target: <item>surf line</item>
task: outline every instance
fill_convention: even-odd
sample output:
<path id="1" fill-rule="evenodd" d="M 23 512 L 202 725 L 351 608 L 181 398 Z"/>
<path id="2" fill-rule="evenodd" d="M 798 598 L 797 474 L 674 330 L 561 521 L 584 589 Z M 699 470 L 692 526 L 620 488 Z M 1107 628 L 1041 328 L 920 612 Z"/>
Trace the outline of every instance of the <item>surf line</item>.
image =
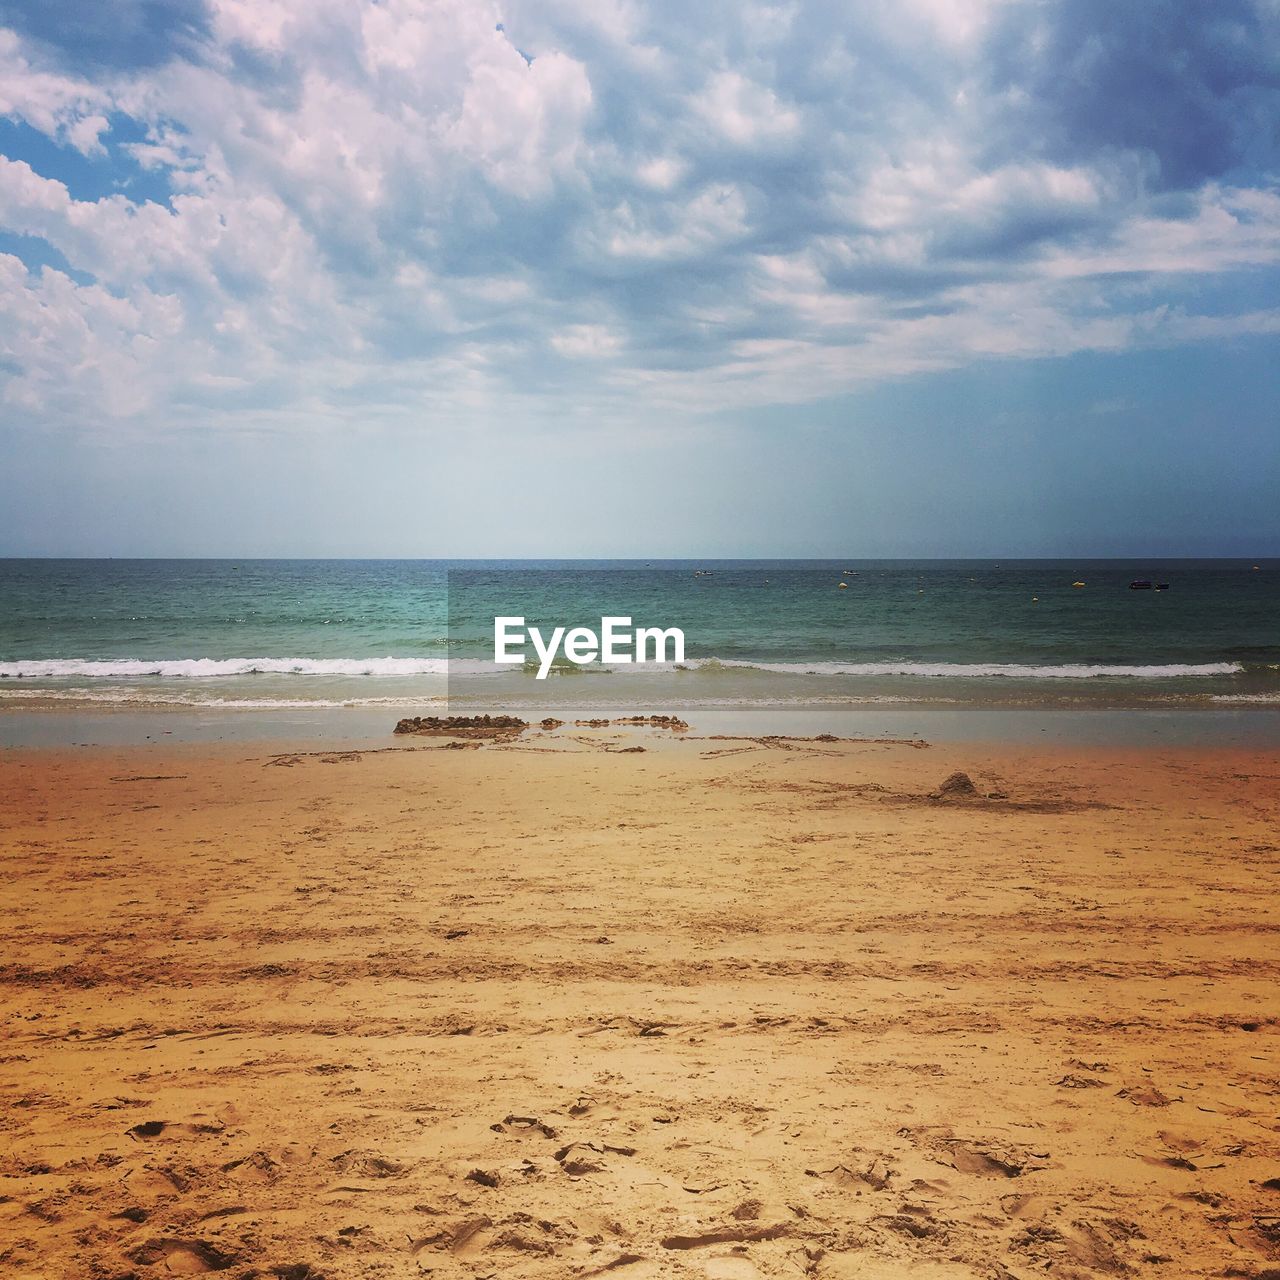
<path id="1" fill-rule="evenodd" d="M 555 627 L 547 637 L 538 627 L 527 626 L 524 616 L 497 616 L 494 620 L 494 662 L 500 664 L 522 664 L 526 662 L 525 641 L 531 643 L 538 659 L 537 680 L 546 679 L 562 646 L 565 659 L 576 665 L 588 665 L 597 661 L 605 665 L 653 662 L 683 663 L 685 653 L 685 637 L 681 628 L 640 627 L 633 630 L 630 616 L 602 616 L 599 632 L 587 627 Z"/>

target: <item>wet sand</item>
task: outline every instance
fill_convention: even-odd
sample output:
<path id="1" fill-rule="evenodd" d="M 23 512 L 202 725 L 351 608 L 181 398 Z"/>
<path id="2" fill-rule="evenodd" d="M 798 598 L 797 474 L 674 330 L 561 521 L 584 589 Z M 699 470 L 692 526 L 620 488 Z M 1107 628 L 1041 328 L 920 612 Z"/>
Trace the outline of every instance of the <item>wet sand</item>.
<path id="1" fill-rule="evenodd" d="M 451 1277 L 903 1277 L 1280 1276 L 1280 751 L 1167 748 L 1141 750 L 779 742 L 565 731 L 475 750 L 422 739 L 388 751 L 273 755 L 260 743 L 0 753 L 6 929 L 1 960 L 0 1270 L 32 1277 Z M 935 801 L 928 796 L 956 768 L 972 776 L 978 797 Z"/>

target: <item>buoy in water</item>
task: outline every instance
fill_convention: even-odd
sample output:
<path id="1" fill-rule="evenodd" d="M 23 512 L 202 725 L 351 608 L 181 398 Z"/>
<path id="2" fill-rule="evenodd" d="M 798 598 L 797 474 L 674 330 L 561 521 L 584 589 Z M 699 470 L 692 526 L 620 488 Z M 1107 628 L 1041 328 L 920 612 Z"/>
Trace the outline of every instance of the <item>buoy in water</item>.
<path id="1" fill-rule="evenodd" d="M 839 589 L 847 589 L 848 584 L 844 582 L 838 583 Z"/>

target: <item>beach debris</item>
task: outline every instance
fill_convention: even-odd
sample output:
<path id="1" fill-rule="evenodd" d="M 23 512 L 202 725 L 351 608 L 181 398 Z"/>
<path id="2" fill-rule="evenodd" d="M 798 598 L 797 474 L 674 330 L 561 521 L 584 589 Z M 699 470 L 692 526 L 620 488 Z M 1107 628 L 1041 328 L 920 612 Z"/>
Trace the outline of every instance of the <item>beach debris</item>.
<path id="1" fill-rule="evenodd" d="M 614 726 L 631 726 L 661 728 L 677 731 L 688 730 L 688 724 L 674 715 L 655 715 L 639 716 L 612 718 L 602 718 L 574 721 L 576 727 L 602 728 Z"/>
<path id="2" fill-rule="evenodd" d="M 498 739 L 514 737 L 528 727 L 527 722 L 517 717 L 506 715 L 493 716 L 487 714 L 479 716 L 414 717 L 401 719 L 396 725 L 393 732 L 398 735 L 449 735 Z"/>
<path id="3" fill-rule="evenodd" d="M 931 794 L 932 799 L 976 798 L 978 794 L 977 788 L 969 776 L 960 770 L 949 775 L 940 785 L 937 791 Z"/>

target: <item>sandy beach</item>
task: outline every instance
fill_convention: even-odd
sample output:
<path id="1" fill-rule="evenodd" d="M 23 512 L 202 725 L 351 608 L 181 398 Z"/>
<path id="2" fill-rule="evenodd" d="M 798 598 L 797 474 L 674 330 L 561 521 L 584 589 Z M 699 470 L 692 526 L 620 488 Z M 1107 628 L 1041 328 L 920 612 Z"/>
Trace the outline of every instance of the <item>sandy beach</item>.
<path id="1" fill-rule="evenodd" d="M 274 752 L 261 744 L 9 751 L 0 756 L 6 927 L 2 963 L 0 1269 L 19 1276 L 141 1278 L 220 1271 L 234 1277 L 761 1277 L 1280 1277 L 1279 753 L 1273 750 L 1044 748 L 726 739 L 614 730 L 529 733 L 514 742 L 451 750 L 446 739 L 411 739 L 381 751 Z M 974 797 L 929 798 L 956 769 L 974 780 Z"/>

